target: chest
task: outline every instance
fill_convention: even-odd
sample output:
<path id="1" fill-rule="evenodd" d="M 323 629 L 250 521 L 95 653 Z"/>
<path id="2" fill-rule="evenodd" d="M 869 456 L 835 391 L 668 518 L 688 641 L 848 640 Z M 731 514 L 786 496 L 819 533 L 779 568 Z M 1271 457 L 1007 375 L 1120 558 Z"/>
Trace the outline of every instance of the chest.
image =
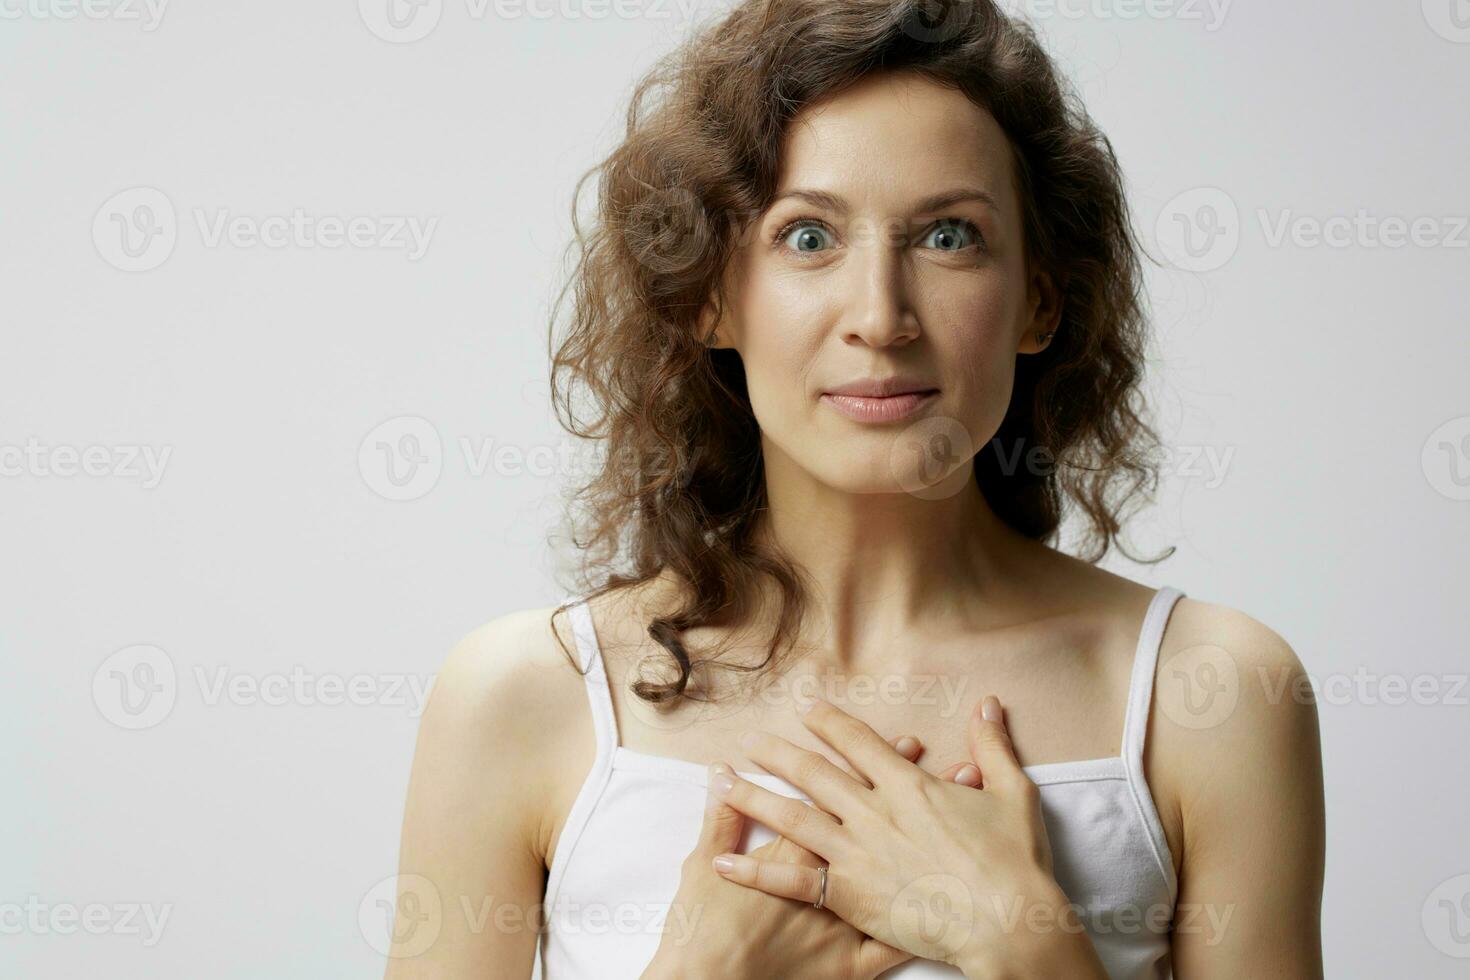
<path id="1" fill-rule="evenodd" d="M 640 753 L 672 757 L 706 764 L 720 759 L 745 770 L 754 766 L 740 748 L 740 735 L 749 730 L 767 731 L 808 750 L 824 754 L 841 768 L 851 769 L 841 754 L 803 724 L 797 705 L 818 696 L 874 729 L 886 741 L 905 735 L 917 737 L 924 748 L 917 765 L 933 773 L 969 759 L 970 719 L 979 701 L 995 694 L 1005 706 L 1007 726 L 1022 766 L 1107 757 L 1119 754 L 1127 698 L 1129 657 L 1108 655 L 1106 651 L 1057 648 L 1046 651 L 997 648 L 982 655 L 937 656 L 908 667 L 854 670 L 819 664 L 801 664 L 783 672 L 727 688 L 711 701 L 687 700 L 670 709 L 643 701 L 629 689 L 634 677 L 627 671 L 612 670 L 610 690 L 615 709 L 620 744 Z"/>

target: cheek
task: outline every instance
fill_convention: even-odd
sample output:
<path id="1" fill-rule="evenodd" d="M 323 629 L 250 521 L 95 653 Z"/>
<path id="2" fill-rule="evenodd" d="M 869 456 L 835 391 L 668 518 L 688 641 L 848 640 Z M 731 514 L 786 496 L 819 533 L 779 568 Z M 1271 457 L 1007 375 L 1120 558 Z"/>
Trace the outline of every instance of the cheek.
<path id="1" fill-rule="evenodd" d="M 1011 292 L 999 279 L 986 277 L 966 289 L 931 290 L 923 317 L 930 341 L 935 346 L 941 370 L 963 388 L 992 385 L 996 377 L 1013 372 L 1018 340 L 1016 333 L 1017 305 Z"/>
<path id="2" fill-rule="evenodd" d="M 947 413 L 966 427 L 977 449 L 995 434 L 1008 409 L 1014 385 L 1016 361 L 1018 306 L 1011 291 L 998 278 L 973 284 L 971 289 L 931 290 L 926 320 L 928 335 L 943 382 Z"/>
<path id="3" fill-rule="evenodd" d="M 830 313 L 829 300 L 822 289 L 776 273 L 753 277 L 740 296 L 740 346 L 750 396 L 759 421 L 771 421 L 761 416 L 774 414 L 763 410 L 772 406 L 792 407 L 807 396 L 811 371 L 822 345 L 823 328 Z"/>

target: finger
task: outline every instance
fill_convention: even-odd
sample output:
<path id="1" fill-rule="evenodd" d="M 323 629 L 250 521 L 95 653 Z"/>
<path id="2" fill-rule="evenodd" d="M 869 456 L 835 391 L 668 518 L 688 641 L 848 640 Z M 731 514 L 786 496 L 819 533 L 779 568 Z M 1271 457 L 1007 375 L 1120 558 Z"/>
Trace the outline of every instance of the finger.
<path id="1" fill-rule="evenodd" d="M 709 787 L 701 832 L 696 847 L 703 853 L 712 855 L 733 850 L 738 846 L 745 820 L 744 814 L 728 805 L 714 793 L 715 780 L 722 775 L 733 775 L 733 769 L 723 763 L 716 762 L 710 766 L 708 774 Z"/>
<path id="2" fill-rule="evenodd" d="M 804 749 L 777 735 L 759 730 L 749 730 L 741 737 L 740 744 L 747 756 L 766 770 L 784 779 L 807 795 L 819 807 L 845 823 L 862 803 L 861 796 L 872 790 L 856 778 L 840 769 L 821 753 Z"/>
<path id="3" fill-rule="evenodd" d="M 902 735 L 890 740 L 890 743 L 898 753 L 911 762 L 915 762 L 922 752 L 922 743 L 917 737 L 910 735 Z"/>
<path id="4" fill-rule="evenodd" d="M 803 724 L 841 755 L 854 769 L 876 787 L 882 780 L 896 778 L 909 770 L 913 764 L 901 755 L 870 726 L 822 698 L 814 698 L 799 705 L 798 711 Z"/>
<path id="5" fill-rule="evenodd" d="M 822 890 L 821 876 L 815 867 L 772 861 L 753 856 L 729 853 L 718 855 L 713 862 L 714 870 L 727 880 L 776 896 L 814 904 Z M 832 906 L 834 876 L 829 867 L 823 907 Z"/>
<path id="6" fill-rule="evenodd" d="M 897 949 L 871 937 L 864 937 L 857 959 L 857 970 L 860 976 L 877 976 L 898 965 L 914 958 L 914 954 Z"/>
<path id="7" fill-rule="evenodd" d="M 815 867 L 825 863 L 819 856 L 787 838 L 779 836 L 766 845 L 762 845 L 759 856 L 769 860 Z M 756 854 L 755 850 L 746 853 Z"/>
<path id="8" fill-rule="evenodd" d="M 713 777 L 711 784 L 713 790 L 725 804 L 762 823 L 776 833 L 829 860 L 846 853 L 841 826 L 834 817 L 803 801 L 772 792 L 730 772 Z"/>
<path id="9" fill-rule="evenodd" d="M 1004 721 L 1003 710 L 996 696 L 988 695 L 976 707 L 972 713 L 969 729 L 969 740 L 972 759 L 979 768 L 985 790 L 997 784 L 1013 783 L 1017 778 L 1026 778 L 1014 754 L 1014 748 Z"/>
<path id="10" fill-rule="evenodd" d="M 784 837 L 778 837 L 747 852 L 768 859 L 804 864 L 815 867 L 824 862 L 819 856 Z M 911 761 L 916 761 L 923 751 L 922 741 L 913 735 L 895 736 L 890 742 L 898 753 Z M 951 768 L 956 769 L 970 764 L 963 763 Z M 978 785 L 978 769 L 976 773 L 976 785 Z"/>
<path id="11" fill-rule="evenodd" d="M 979 788 L 981 784 L 981 775 L 979 769 L 972 763 L 956 763 L 939 774 L 937 778 L 946 781 L 954 782 L 975 788 Z"/>

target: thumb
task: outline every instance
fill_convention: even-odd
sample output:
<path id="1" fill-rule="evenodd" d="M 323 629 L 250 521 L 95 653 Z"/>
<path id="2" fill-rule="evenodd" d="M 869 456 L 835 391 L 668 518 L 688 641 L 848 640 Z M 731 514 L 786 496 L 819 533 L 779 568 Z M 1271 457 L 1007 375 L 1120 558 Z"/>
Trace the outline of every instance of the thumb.
<path id="1" fill-rule="evenodd" d="M 1013 745 L 1004 721 L 1003 710 L 996 696 L 988 695 L 976 707 L 971 716 L 969 734 L 971 756 L 981 773 L 985 790 L 997 782 L 1005 782 L 1024 775 L 1014 753 Z"/>
<path id="2" fill-rule="evenodd" d="M 973 763 L 966 762 L 953 764 L 936 776 L 942 781 L 953 782 L 979 789 L 981 780 L 980 771 Z"/>
<path id="3" fill-rule="evenodd" d="M 707 776 L 711 789 L 707 794 L 706 809 L 697 848 L 712 858 L 719 854 L 733 852 L 737 849 L 744 825 L 744 814 L 728 805 L 712 791 L 713 782 L 720 775 L 733 776 L 733 771 L 723 763 L 714 763 L 709 768 Z"/>
<path id="4" fill-rule="evenodd" d="M 876 977 L 898 965 L 914 958 L 913 954 L 892 947 L 876 939 L 867 936 L 863 941 L 857 957 L 857 975 L 861 977 Z"/>

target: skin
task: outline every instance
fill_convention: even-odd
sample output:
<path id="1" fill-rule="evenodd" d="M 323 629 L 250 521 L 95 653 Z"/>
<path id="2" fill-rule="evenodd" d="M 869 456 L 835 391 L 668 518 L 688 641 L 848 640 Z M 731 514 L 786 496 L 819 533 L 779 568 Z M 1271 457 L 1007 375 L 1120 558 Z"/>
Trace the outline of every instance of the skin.
<path id="1" fill-rule="evenodd" d="M 989 511 L 960 452 L 934 494 L 909 492 L 933 482 L 899 438 L 905 426 L 861 426 L 820 401 L 824 386 L 902 371 L 917 373 L 941 391 L 926 412 L 983 447 L 1010 403 L 1016 357 L 1034 354 L 1062 308 L 1046 274 L 1027 264 L 1009 146 L 993 118 L 952 90 L 892 73 L 873 77 L 803 112 L 785 137 L 778 194 L 809 188 L 841 197 L 839 209 L 784 195 L 753 224 L 727 270 L 722 297 L 699 325 L 742 356 L 761 433 L 770 506 L 762 532 L 804 568 L 814 589 L 796 648 L 760 696 L 717 671 L 706 680 L 716 705 L 688 702 L 658 713 L 627 691 L 644 658 L 663 659 L 642 626 L 670 606 L 680 585 L 668 575 L 590 604 L 607 667 L 621 744 L 632 751 L 776 772 L 780 745 L 818 756 L 865 789 L 874 785 L 797 712 L 794 691 L 817 690 L 883 741 L 910 733 L 923 744 L 917 761 L 890 756 L 947 790 L 930 798 L 911 777 L 906 795 L 882 788 L 882 805 L 915 822 L 982 805 L 998 817 L 969 845 L 982 855 L 1037 830 L 1021 766 L 1118 755 L 1133 650 L 1151 589 L 1015 534 Z M 1163 637 L 1143 764 L 1180 883 L 1179 907 L 1229 912 L 1225 929 L 1177 929 L 1172 938 L 1176 978 L 1321 977 L 1320 910 L 1325 836 L 1318 723 L 1311 699 L 1291 696 L 1305 674 L 1285 639 L 1241 611 L 1186 597 L 1177 602 Z M 541 609 L 506 614 L 464 638 L 443 666 L 421 723 L 404 823 L 400 871 L 432 881 L 446 911 L 430 947 L 390 961 L 387 978 L 529 976 L 536 945 L 535 912 L 566 816 L 596 753 L 585 688 L 557 642 L 571 644 L 570 628 Z M 871 977 L 873 962 L 802 960 L 812 937 L 769 926 L 791 903 L 720 875 L 711 864 L 720 835 L 708 825 L 679 889 L 707 895 L 730 949 L 755 949 L 823 975 Z M 1189 726 L 1181 681 L 1212 656 L 1239 677 L 1234 708 L 1205 726 Z M 1000 791 L 953 784 L 967 760 L 1004 777 L 1008 762 L 976 740 L 973 711 L 987 693 L 1003 700 L 1011 776 Z M 685 634 L 693 650 L 723 643 L 731 660 L 761 661 L 769 618 L 734 634 L 703 627 Z M 1050 851 L 1030 845 L 1007 864 L 1008 887 L 1045 897 Z M 478 929 L 452 910 L 490 895 L 530 925 Z M 768 824 L 788 838 L 757 857 L 810 867 L 817 859 L 795 839 L 796 828 Z M 917 874 L 934 853 L 874 837 L 896 857 L 887 877 Z M 827 907 L 812 929 L 855 929 L 821 948 L 862 949 L 858 928 Z M 1031 964 L 1052 953 L 1011 934 L 1004 965 Z M 964 186 L 986 196 L 920 210 L 919 199 Z M 676 975 L 688 965 L 661 951 L 647 976 Z M 939 221 L 973 223 L 984 244 L 963 233 L 934 233 Z M 902 697 L 872 697 L 891 680 L 919 682 Z M 848 884 L 882 895 L 879 876 L 854 872 Z M 964 950 L 929 950 L 967 969 L 980 970 Z M 736 793 L 723 802 L 728 811 L 759 806 Z M 739 741 L 746 731 L 765 733 L 749 751 Z"/>

